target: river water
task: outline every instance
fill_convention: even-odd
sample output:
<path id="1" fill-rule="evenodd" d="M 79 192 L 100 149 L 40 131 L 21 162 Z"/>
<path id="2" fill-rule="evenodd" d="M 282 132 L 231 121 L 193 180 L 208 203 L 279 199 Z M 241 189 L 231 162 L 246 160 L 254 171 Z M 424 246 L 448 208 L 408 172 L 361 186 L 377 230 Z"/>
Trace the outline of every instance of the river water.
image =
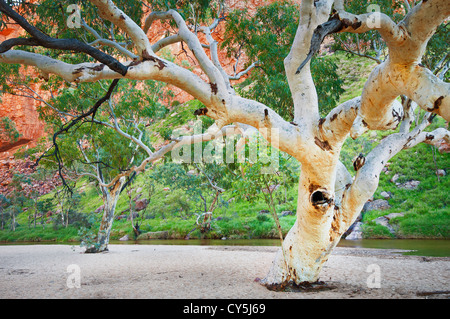
<path id="1" fill-rule="evenodd" d="M 414 255 L 432 257 L 450 257 L 450 240 L 414 239 L 364 239 L 362 240 L 341 240 L 337 247 L 369 248 L 405 250 L 404 255 Z M 170 239 L 168 240 L 116 241 L 111 241 L 110 244 L 133 245 L 210 245 L 214 246 L 218 245 L 239 246 L 280 246 L 280 239 L 244 239 L 228 240 L 194 239 L 186 240 L 182 239 L 176 240 Z M 56 244 L 79 245 L 76 243 L 36 242 L 18 242 L 14 243 L 0 243 L 0 245 L 31 245 Z"/>
<path id="2" fill-rule="evenodd" d="M 337 247 L 371 248 L 382 249 L 390 249 L 407 250 L 404 255 L 415 255 L 433 257 L 450 257 L 450 240 L 415 239 L 364 239 L 362 240 L 341 240 Z M 128 244 L 151 245 L 203 245 L 254 246 L 280 246 L 280 239 L 250 239 L 222 240 L 200 239 L 195 239 L 185 240 L 181 239 L 179 240 L 156 240 L 134 241 L 128 241 L 124 242 L 116 241 L 111 242 L 111 244 Z"/>

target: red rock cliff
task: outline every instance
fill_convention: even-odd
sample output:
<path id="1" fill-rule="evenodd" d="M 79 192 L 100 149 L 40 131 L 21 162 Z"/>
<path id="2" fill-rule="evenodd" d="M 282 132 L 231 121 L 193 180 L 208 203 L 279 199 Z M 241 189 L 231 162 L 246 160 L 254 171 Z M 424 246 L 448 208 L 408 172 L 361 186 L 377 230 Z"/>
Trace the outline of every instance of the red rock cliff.
<path id="1" fill-rule="evenodd" d="M 0 159 L 7 157 L 13 154 L 21 147 L 24 146 L 33 147 L 38 139 L 44 135 L 44 124 L 40 120 L 36 109 L 39 103 L 36 100 L 24 97 L 9 95 L 2 95 L 2 102 L 0 105 L 0 117 L 8 117 L 15 122 L 17 129 L 21 135 L 18 141 L 13 144 L 0 140 Z M 18 27 L 12 27 L 1 32 L 0 33 L 0 43 L 9 38 L 16 37 L 20 35 Z M 24 69 L 24 72 L 30 75 L 37 76 L 31 68 Z M 37 85 L 33 85 L 32 88 L 38 91 Z"/>

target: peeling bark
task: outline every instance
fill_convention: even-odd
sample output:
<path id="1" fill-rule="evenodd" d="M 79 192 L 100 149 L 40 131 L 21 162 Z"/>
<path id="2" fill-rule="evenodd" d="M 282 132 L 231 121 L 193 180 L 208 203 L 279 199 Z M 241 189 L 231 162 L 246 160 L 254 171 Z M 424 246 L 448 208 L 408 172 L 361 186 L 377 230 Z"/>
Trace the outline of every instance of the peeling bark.
<path id="1" fill-rule="evenodd" d="M 115 210 L 119 197 L 121 190 L 125 183 L 125 177 L 121 177 L 110 189 L 106 187 L 102 187 L 103 201 L 105 206 L 103 215 L 99 230 L 98 232 L 96 244 L 86 249 L 85 253 L 98 253 L 108 251 L 108 247 L 110 234 L 115 215 Z"/>
<path id="2" fill-rule="evenodd" d="M 283 265 L 284 261 L 279 253 L 263 283 L 269 286 L 285 283 L 289 273 L 295 273 L 290 279 L 297 284 L 317 281 L 322 267 L 343 234 L 356 219 L 364 204 L 376 191 L 381 171 L 387 161 L 403 149 L 411 147 L 421 142 L 431 142 L 437 138 L 449 138 L 448 130 L 440 129 L 428 134 L 422 131 L 429 123 L 430 117 L 412 131 L 405 124 L 401 133 L 393 134 L 381 142 L 379 146 L 366 156 L 360 155 L 353 164 L 357 174 L 354 180 L 338 160 L 337 156 L 344 141 L 350 133 L 355 138 L 369 129 L 387 130 L 396 128 L 404 118 L 404 107 L 395 98 L 404 93 L 422 107 L 443 117 L 448 120 L 448 105 L 446 101 L 449 85 L 436 78 L 430 71 L 416 65 L 415 60 L 409 64 L 399 61 L 397 54 L 377 66 L 371 74 L 363 90 L 362 96 L 347 102 L 337 107 L 325 118 L 313 120 L 318 126 L 311 137 L 320 150 L 318 153 L 312 152 L 306 162 L 299 159 L 303 164 L 300 180 L 296 223 L 285 238 L 283 249 L 289 252 L 288 257 L 289 272 Z M 383 16 L 378 30 L 388 43 L 390 52 L 405 50 L 401 46 L 413 39 L 403 24 L 396 26 L 387 16 Z M 329 29 L 344 32 L 364 32 L 369 29 L 367 23 L 368 15 L 356 16 L 345 13 L 338 4 L 339 15 L 334 17 L 342 21 L 341 29 L 335 21 Z M 301 105 L 305 111 L 315 114 L 315 101 L 314 92 L 310 92 L 308 100 L 303 100 Z M 295 77 L 290 78 L 287 70 L 292 90 L 295 85 L 302 96 L 308 96 L 297 83 Z M 300 24 L 298 32 L 303 40 L 309 40 L 306 30 L 302 29 Z M 319 159 L 321 170 L 311 168 L 312 162 Z M 307 64 L 295 74 L 308 73 Z M 314 14 L 309 14 L 308 25 L 313 25 Z M 304 118 L 311 119 L 311 115 L 298 111 Z M 317 32 L 326 29 L 330 23 L 326 23 Z M 315 46 L 317 41 L 313 37 L 311 47 Z M 305 50 L 297 49 L 306 57 Z M 292 69 L 293 65 L 286 63 L 287 67 Z M 303 138 L 308 139 L 306 134 L 302 132 Z M 312 113 L 309 105 L 313 105 Z M 412 57 L 407 55 L 406 60 Z"/>

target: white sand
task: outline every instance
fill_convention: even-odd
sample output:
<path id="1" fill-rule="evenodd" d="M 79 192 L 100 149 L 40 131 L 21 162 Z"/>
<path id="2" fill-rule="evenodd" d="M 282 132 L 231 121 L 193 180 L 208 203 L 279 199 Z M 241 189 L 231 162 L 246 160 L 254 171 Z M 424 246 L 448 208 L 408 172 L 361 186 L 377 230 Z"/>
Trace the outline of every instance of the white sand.
<path id="1" fill-rule="evenodd" d="M 260 285 L 255 279 L 264 277 L 274 258 L 277 247 L 221 246 L 185 246 L 111 245 L 109 253 L 95 254 L 84 254 L 81 248 L 68 245 L 36 245 L 28 246 L 15 245 L 11 246 L 0 246 L 0 298 L 177 298 L 181 299 L 220 298 L 254 299 L 263 298 L 448 298 L 450 287 L 450 258 L 438 258 L 411 256 L 403 256 L 391 250 L 385 250 L 354 248 L 337 248 L 324 267 L 320 279 L 335 287 L 333 290 L 303 293 L 293 292 L 273 292 Z M 369 288 L 366 282 L 373 272 L 366 272 L 371 264 L 379 265 L 381 288 Z M 68 288 L 67 279 L 73 274 L 66 271 L 70 265 L 78 265 L 80 272 L 81 288 Z M 420 295 L 424 292 L 431 293 L 426 296 Z"/>

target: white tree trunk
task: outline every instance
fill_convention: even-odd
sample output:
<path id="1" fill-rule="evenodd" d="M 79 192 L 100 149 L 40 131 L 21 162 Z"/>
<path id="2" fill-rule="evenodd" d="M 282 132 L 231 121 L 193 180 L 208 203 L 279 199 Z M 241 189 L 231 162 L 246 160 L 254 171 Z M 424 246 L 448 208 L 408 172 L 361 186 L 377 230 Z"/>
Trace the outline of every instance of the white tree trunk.
<path id="1" fill-rule="evenodd" d="M 101 252 L 108 251 L 108 247 L 110 235 L 115 215 L 115 210 L 119 197 L 122 188 L 125 183 L 125 177 L 121 177 L 114 185 L 111 189 L 105 188 L 107 187 L 102 187 L 104 202 L 104 211 L 97 237 L 96 244 L 86 249 L 86 253 L 97 253 Z"/>
<path id="2" fill-rule="evenodd" d="M 283 243 L 282 249 L 284 253 L 280 250 L 268 274 L 262 281 L 266 286 L 284 284 L 290 281 L 299 284 L 306 282 L 312 283 L 317 281 L 323 265 L 327 260 L 332 251 L 339 241 L 342 235 L 354 221 L 360 212 L 359 207 L 347 213 L 344 219 L 342 200 L 344 193 L 352 181 L 351 176 L 341 162 L 338 161 L 330 174 L 328 180 L 333 182 L 333 185 L 326 183 L 316 184 L 320 175 L 317 171 L 310 171 L 303 167 L 300 177 L 297 210 L 297 219 L 294 225 L 288 233 Z"/>

